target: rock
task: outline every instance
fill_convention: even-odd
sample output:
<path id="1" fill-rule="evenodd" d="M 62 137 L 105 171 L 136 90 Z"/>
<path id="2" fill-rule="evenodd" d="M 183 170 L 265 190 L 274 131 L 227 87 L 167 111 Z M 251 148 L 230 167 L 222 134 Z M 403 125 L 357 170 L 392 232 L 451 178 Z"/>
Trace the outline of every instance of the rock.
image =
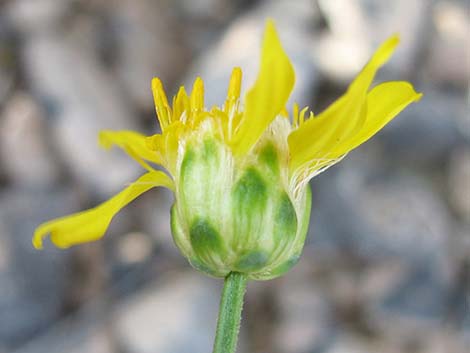
<path id="1" fill-rule="evenodd" d="M 415 77 L 416 66 L 420 64 L 422 52 L 426 49 L 429 44 L 427 35 L 431 31 L 432 25 L 431 17 L 432 9 L 432 3 L 426 0 L 419 0 L 411 2 L 404 0 L 389 2 L 378 2 L 367 0 L 358 0 L 364 13 L 367 26 L 367 31 L 372 39 L 373 47 L 377 46 L 392 34 L 397 33 L 400 37 L 400 44 L 391 60 L 384 68 L 385 73 L 390 73 L 387 77 L 394 80 L 398 80 L 397 74 L 402 77 Z"/>
<path id="2" fill-rule="evenodd" d="M 12 90 L 15 82 L 17 65 L 16 54 L 16 49 L 14 37 L 6 23 L 6 17 L 4 14 L 0 14 L 0 106 L 3 106 L 6 102 L 8 97 Z"/>
<path id="3" fill-rule="evenodd" d="M 365 153 L 366 149 L 351 154 L 334 169 L 328 171 L 312 181 L 313 203 L 311 230 L 313 246 L 341 249 L 346 248 L 359 255 L 371 259 L 378 259 L 384 256 L 394 256 L 412 261 L 432 258 L 437 259 L 435 254 L 440 254 L 450 232 L 451 222 L 445 205 L 438 197 L 430 184 L 420 178 L 411 176 L 397 170 L 389 170 L 380 164 L 384 159 L 379 155 Z"/>
<path id="4" fill-rule="evenodd" d="M 428 264 L 416 265 L 403 272 L 400 280 L 395 282 L 396 286 L 383 296 L 380 301 L 370 302 L 369 314 L 373 317 L 373 322 L 385 324 L 386 321 L 394 318 L 397 320 L 406 320 L 420 324 L 435 325 L 445 318 L 449 303 L 448 302 L 449 287 L 452 282 L 442 274 L 442 268 L 436 268 L 435 264 L 431 263 Z"/>
<path id="5" fill-rule="evenodd" d="M 325 351 L 325 353 L 373 353 L 377 352 L 390 353 L 400 353 L 404 352 L 423 353 L 460 353 L 465 351 L 465 343 L 456 333 L 444 330 L 425 328 L 420 329 L 415 327 L 411 327 L 406 324 L 399 329 L 400 330 L 396 337 L 383 337 L 377 340 L 367 338 L 349 334 L 344 334 L 338 337 L 330 348 Z"/>
<path id="6" fill-rule="evenodd" d="M 279 312 L 278 313 L 280 319 L 273 322 L 274 328 L 272 348 L 284 353 L 296 353 L 318 351 L 323 351 L 324 347 L 328 345 L 335 333 L 332 309 L 324 295 L 322 284 L 311 277 L 314 261 L 310 254 L 304 254 L 299 263 L 284 277 L 278 281 L 272 291 L 274 295 Z"/>
<path id="7" fill-rule="evenodd" d="M 470 54 L 467 47 L 470 28 L 467 16 L 470 8 L 468 3 L 460 2 L 440 1 L 434 6 L 432 17 L 434 24 L 434 33 L 429 51 L 423 72 L 427 79 L 438 85 L 445 86 L 449 86 L 464 90 L 468 89 L 468 82 L 470 78 L 470 68 L 468 64 L 470 60 Z"/>
<path id="8" fill-rule="evenodd" d="M 319 68 L 331 80 L 338 81 L 342 83 L 347 83 L 361 68 L 368 59 L 371 51 L 371 39 L 365 24 L 365 17 L 358 1 L 348 1 L 341 0 L 336 2 L 326 1 L 318 1 L 321 13 L 329 29 L 319 36 L 318 41 L 312 43 L 311 48 Z"/>
<path id="9" fill-rule="evenodd" d="M 411 259 L 422 259 L 439 254 L 439 250 L 444 248 L 450 229 L 450 221 L 445 205 L 437 197 L 428 184 L 412 177 L 399 177 L 385 182 L 369 183 L 357 196 L 356 200 L 361 200 L 355 207 L 367 223 L 370 238 L 363 244 L 364 250 L 368 249 L 373 253 L 383 246 L 390 254 Z"/>
<path id="10" fill-rule="evenodd" d="M 423 48 L 423 36 L 430 27 L 430 16 L 421 15 L 431 11 L 431 4 L 424 0 L 414 1 L 411 5 L 410 1 L 402 0 L 391 2 L 372 2 L 368 0 L 341 0 L 339 1 L 318 1 L 320 9 L 328 28 L 319 37 L 312 49 L 320 70 L 327 75 L 329 79 L 344 85 L 350 81 L 360 70 L 367 61 L 377 46 L 398 30 L 401 38 L 401 44 L 391 62 L 387 64 L 385 70 L 395 74 L 408 75 L 412 74 L 417 60 Z"/>
<path id="11" fill-rule="evenodd" d="M 0 221 L 0 274 L 5 273 L 8 269 L 11 262 L 12 252 L 10 241 L 7 236 L 6 237 L 7 231 L 5 226 L 2 221 L 1 223 Z"/>
<path id="12" fill-rule="evenodd" d="M 171 8 L 161 2 L 146 0 L 131 1 L 127 0 L 120 0 L 110 9 L 113 32 L 117 48 L 117 55 L 115 59 L 115 73 L 122 83 L 127 95 L 140 107 L 149 111 L 153 110 L 153 100 L 150 88 L 151 78 L 158 76 L 167 87 L 172 85 L 175 80 L 180 77 L 182 71 L 188 63 L 190 56 L 185 46 L 184 38 L 181 34 L 181 23 L 175 19 Z"/>
<path id="13" fill-rule="evenodd" d="M 463 352 L 467 349 L 470 342 L 470 335 L 468 330 L 466 334 L 462 332 L 461 334 L 448 327 L 443 327 L 436 330 L 431 330 L 426 333 L 428 334 L 423 334 L 422 345 L 422 353 L 459 353 Z"/>
<path id="14" fill-rule="evenodd" d="M 120 305 L 113 321 L 117 336 L 120 340 L 124 350 L 139 353 L 161 352 L 176 353 L 197 352 L 204 353 L 211 351 L 215 331 L 219 297 L 219 291 L 212 281 L 193 271 L 187 274 L 172 274 L 171 279 L 149 287 L 144 291 Z"/>
<path id="15" fill-rule="evenodd" d="M 82 340 L 80 344 L 77 344 L 70 348 L 67 352 L 72 353 L 81 353 L 85 352 L 94 353 L 116 353 L 116 348 L 112 342 L 109 334 L 105 325 L 103 327 L 93 328 L 93 330 L 89 331 L 86 339 Z"/>
<path id="16" fill-rule="evenodd" d="M 449 251 L 451 260 L 448 266 L 452 281 L 448 287 L 448 295 L 447 320 L 448 324 L 452 326 L 466 334 L 468 343 L 470 343 L 470 313 L 468 310 L 468 297 L 470 290 L 470 223 L 459 223 L 455 228 L 449 243 Z"/>
<path id="17" fill-rule="evenodd" d="M 343 335 L 336 339 L 329 348 L 324 351 L 326 353 L 372 353 L 377 352 L 373 345 L 365 339 L 354 335 L 343 334 Z M 381 352 L 386 353 L 399 353 L 396 351 L 392 351 L 384 350 L 385 347 L 381 347 Z"/>
<path id="18" fill-rule="evenodd" d="M 73 0 L 19 0 L 17 1 L 11 2 L 5 7 L 9 17 L 16 25 L 20 31 L 27 31 L 48 30 L 58 25 L 70 9 Z"/>
<path id="19" fill-rule="evenodd" d="M 38 105 L 31 96 L 24 92 L 17 92 L 9 101 L 2 114 L 0 121 L 0 159 L 3 160 L 4 172 L 10 181 L 15 185 L 34 187 L 45 187 L 50 186 L 57 181 L 59 174 L 59 169 L 53 158 L 53 154 L 48 145 L 47 137 L 45 134 L 45 126 L 46 122 L 43 113 Z"/>
<path id="20" fill-rule="evenodd" d="M 451 156 L 448 172 L 448 187 L 450 202 L 458 216 L 470 224 L 470 148 L 468 148 L 463 147 L 455 151 Z"/>
<path id="21" fill-rule="evenodd" d="M 107 196 L 135 178 L 140 167 L 120 151 L 106 152 L 97 147 L 97 134 L 102 129 L 126 129 L 137 130 L 136 121 L 124 102 L 111 78 L 100 69 L 95 58 L 74 45 L 58 33 L 47 34 L 35 33 L 26 38 L 22 56 L 27 78 L 31 84 L 33 94 L 40 98 L 47 112 L 53 148 L 56 148 L 63 162 L 70 172 L 82 185 L 86 185 L 98 193 Z"/>
<path id="22" fill-rule="evenodd" d="M 0 273 L 0 342 L 8 347 L 12 348 L 27 341 L 40 331 L 45 329 L 60 317 L 66 288 L 68 274 L 66 265 L 69 252 L 50 248 L 40 252 L 33 249 L 31 242 L 34 227 L 52 214 L 56 215 L 67 210 L 73 202 L 70 192 L 62 190 L 54 191 L 33 192 L 20 189 L 12 189 L 11 192 L 3 192 L 0 196 L 0 241 L 4 247 L 5 254 L 1 256 L 2 262 Z"/>
<path id="23" fill-rule="evenodd" d="M 95 298 L 94 300 L 85 305 L 77 312 L 56 322 L 54 327 L 35 337 L 14 350 L 15 353 L 60 353 L 64 352 L 77 353 L 87 352 L 92 353 L 112 353 L 120 351 L 107 322 L 107 314 L 104 309 L 106 304 L 102 298 Z"/>
<path id="24" fill-rule="evenodd" d="M 186 21 L 201 22 L 205 22 L 206 26 L 212 24 L 222 24 L 231 18 L 238 7 L 243 7 L 243 0 L 234 1 L 206 0 L 196 2 L 189 0 L 182 0 L 175 3 L 178 8 L 179 15 L 183 17 Z"/>
<path id="25" fill-rule="evenodd" d="M 384 156 L 388 159 L 402 164 L 406 163 L 414 167 L 421 166 L 433 168 L 437 165 L 445 163 L 451 151 L 465 142 L 467 132 L 465 125 L 468 120 L 468 109 L 466 105 L 466 98 L 462 95 L 452 95 L 439 91 L 423 88 L 425 94 L 419 102 L 408 107 L 377 136 L 383 144 Z"/>
<path id="26" fill-rule="evenodd" d="M 177 256 L 181 256 L 173 240 L 170 227 L 170 210 L 174 200 L 173 193 L 167 189 L 161 188 L 144 196 L 141 211 L 139 214 L 141 216 L 142 224 L 142 228 L 158 245 L 162 247 L 163 251 L 168 254 L 173 254 Z"/>
<path id="27" fill-rule="evenodd" d="M 152 248 L 153 248 L 152 244 L 151 239 L 148 235 L 140 232 L 134 232 L 123 235 L 117 242 L 117 256 L 121 263 L 125 264 L 130 265 L 143 262 L 151 257 Z"/>

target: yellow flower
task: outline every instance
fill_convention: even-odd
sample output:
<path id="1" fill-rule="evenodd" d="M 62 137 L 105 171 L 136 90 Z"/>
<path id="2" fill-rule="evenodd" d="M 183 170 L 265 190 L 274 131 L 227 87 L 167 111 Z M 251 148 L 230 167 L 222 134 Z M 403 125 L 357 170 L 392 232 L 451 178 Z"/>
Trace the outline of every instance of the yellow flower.
<path id="1" fill-rule="evenodd" d="M 227 97 L 222 107 L 205 108 L 203 82 L 201 78 L 196 79 L 190 95 L 181 86 L 170 106 L 159 78 L 152 79 L 152 89 L 162 133 L 147 137 L 132 131 L 104 131 L 98 136 L 103 147 L 119 146 L 144 167 L 147 172 L 119 194 L 95 208 L 41 224 L 34 233 L 33 243 L 36 248 L 42 248 L 43 238 L 50 233 L 52 243 L 62 248 L 99 239 L 103 236 L 113 217 L 122 208 L 144 192 L 156 186 L 164 186 L 175 192 L 175 202 L 171 214 L 172 231 L 176 245 L 195 267 L 214 276 L 224 276 L 233 271 L 243 272 L 256 279 L 273 278 L 287 271 L 297 260 L 303 247 L 310 214 L 310 195 L 308 181 L 343 158 L 347 153 L 369 139 L 409 104 L 421 97 L 408 82 L 386 82 L 370 88 L 376 72 L 390 57 L 399 41 L 398 36 L 393 36 L 383 43 L 351 84 L 345 94 L 316 117 L 294 104 L 290 120 L 285 107 L 295 80 L 293 67 L 282 47 L 272 21 L 267 21 L 262 48 L 260 71 L 253 87 L 247 93 L 243 102 L 239 102 L 242 70 L 234 68 L 229 84 Z M 166 173 L 154 169 L 153 163 L 164 167 Z"/>

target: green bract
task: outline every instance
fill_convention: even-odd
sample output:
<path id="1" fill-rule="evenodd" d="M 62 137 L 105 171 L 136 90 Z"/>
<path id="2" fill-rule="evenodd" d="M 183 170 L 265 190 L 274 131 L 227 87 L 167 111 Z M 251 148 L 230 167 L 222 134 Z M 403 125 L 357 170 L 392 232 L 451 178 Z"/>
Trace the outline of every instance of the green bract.
<path id="1" fill-rule="evenodd" d="M 282 142 L 269 133 L 264 136 L 251 153 L 242 157 L 233 156 L 230 149 L 212 130 L 212 124 L 206 123 L 190 138 L 184 144 L 184 151 L 177 167 L 176 188 L 175 193 L 176 201 L 172 208 L 171 219 L 173 237 L 178 247 L 196 269 L 216 277 L 224 277 L 233 271 L 244 273 L 253 279 L 264 280 L 280 276 L 291 268 L 297 261 L 303 248 L 310 215 L 311 194 L 308 184 L 295 195 L 289 188 L 286 154 L 282 150 Z M 275 124 L 282 125 L 283 118 L 279 117 Z"/>

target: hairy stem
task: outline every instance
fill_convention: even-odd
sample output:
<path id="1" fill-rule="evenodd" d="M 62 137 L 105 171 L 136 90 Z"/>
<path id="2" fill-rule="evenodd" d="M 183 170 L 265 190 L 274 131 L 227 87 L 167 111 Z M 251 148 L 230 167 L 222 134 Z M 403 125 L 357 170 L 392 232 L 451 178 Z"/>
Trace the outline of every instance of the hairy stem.
<path id="1" fill-rule="evenodd" d="M 243 300 L 246 288 L 247 276 L 244 274 L 236 272 L 231 272 L 225 279 L 220 304 L 219 313 L 216 332 L 216 336 L 214 344 L 213 353 L 235 353 L 240 326 L 242 308 L 243 306 Z"/>

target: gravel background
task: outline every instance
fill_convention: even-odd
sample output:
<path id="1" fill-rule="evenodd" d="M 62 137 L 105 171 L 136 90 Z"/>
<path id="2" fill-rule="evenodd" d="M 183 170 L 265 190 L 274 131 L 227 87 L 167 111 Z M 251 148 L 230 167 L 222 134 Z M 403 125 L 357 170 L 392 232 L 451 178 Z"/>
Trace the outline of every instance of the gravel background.
<path id="1" fill-rule="evenodd" d="M 5 0 L 0 3 L 0 353 L 206 353 L 211 350 L 221 282 L 194 272 L 178 253 L 169 233 L 169 211 L 173 196 L 165 190 L 152 190 L 119 214 L 103 241 L 62 251 L 49 246 L 41 253 L 31 247 L 31 235 L 36 225 L 45 220 L 96 205 L 141 173 L 140 167 L 120 151 L 103 152 L 95 142 L 99 129 L 134 129 L 149 134 L 157 131 L 149 80 L 158 75 L 172 94 L 180 83 L 190 84 L 197 74 L 205 79 L 208 105 L 222 102 L 231 66 L 243 66 L 246 87 L 255 79 L 261 34 L 266 17 L 275 17 L 282 40 L 296 68 L 297 84 L 293 97 L 318 112 L 340 95 L 374 49 L 386 36 L 399 31 L 403 41 L 392 61 L 380 72 L 378 80 L 409 80 L 426 96 L 399 116 L 376 137 L 312 182 L 313 200 L 311 227 L 302 260 L 288 275 L 274 281 L 249 283 L 239 353 L 463 353 L 470 345 L 470 230 L 469 1 L 393 0 L 315 0 L 277 1 L 181 0 Z"/>

